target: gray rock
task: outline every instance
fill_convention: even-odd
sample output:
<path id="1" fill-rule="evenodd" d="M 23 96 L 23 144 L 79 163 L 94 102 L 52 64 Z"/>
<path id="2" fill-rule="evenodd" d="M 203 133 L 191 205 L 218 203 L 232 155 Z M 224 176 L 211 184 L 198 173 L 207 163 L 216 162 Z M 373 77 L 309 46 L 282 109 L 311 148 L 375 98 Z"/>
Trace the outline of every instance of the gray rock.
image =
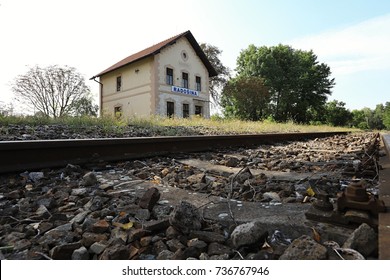
<path id="1" fill-rule="evenodd" d="M 82 235 L 82 239 L 81 241 L 82 245 L 88 248 L 89 248 L 93 243 L 107 240 L 107 236 L 104 234 L 100 234 L 88 232 L 86 232 Z"/>
<path id="2" fill-rule="evenodd" d="M 75 242 L 73 243 L 69 243 L 56 246 L 50 250 L 50 255 L 52 259 L 57 260 L 70 260 L 74 251 L 75 250 L 81 247 L 83 245 L 79 242 Z"/>
<path id="3" fill-rule="evenodd" d="M 263 193 L 264 200 L 265 199 L 266 199 L 273 202 L 280 202 L 281 200 L 281 199 L 278 193 L 274 192 L 267 192 Z"/>
<path id="4" fill-rule="evenodd" d="M 187 181 L 191 184 L 196 184 L 205 183 L 205 181 L 206 175 L 203 173 L 198 173 L 200 174 L 195 174 L 188 177 L 187 176 Z"/>
<path id="5" fill-rule="evenodd" d="M 41 205 L 39 205 L 39 206 L 35 213 L 37 219 L 46 219 L 50 217 L 51 215 L 49 211 L 46 207 L 47 206 Z"/>
<path id="6" fill-rule="evenodd" d="M 90 253 L 98 255 L 102 253 L 107 247 L 107 246 L 106 242 L 102 241 L 100 242 L 96 242 L 91 245 L 89 249 L 89 251 Z"/>
<path id="7" fill-rule="evenodd" d="M 83 222 L 86 217 L 90 212 L 91 211 L 85 210 L 87 211 L 83 211 L 79 213 L 70 220 L 71 223 L 75 223 L 79 224 L 83 223 Z"/>
<path id="8" fill-rule="evenodd" d="M 141 221 L 146 221 L 150 219 L 151 215 L 150 211 L 147 209 L 138 209 L 136 213 L 135 218 L 140 220 Z"/>
<path id="9" fill-rule="evenodd" d="M 157 256 L 157 260 L 171 260 L 173 258 L 174 254 L 174 253 L 168 250 L 164 250 L 160 252 Z"/>
<path id="10" fill-rule="evenodd" d="M 145 209 L 149 209 L 149 211 L 152 211 L 153 208 L 157 203 L 160 198 L 161 195 L 158 189 L 153 187 L 147 190 L 141 198 L 138 204 L 141 208 Z"/>
<path id="11" fill-rule="evenodd" d="M 93 172 L 88 172 L 83 176 L 82 181 L 80 185 L 87 187 L 96 185 L 98 181 L 95 173 Z"/>
<path id="12" fill-rule="evenodd" d="M 201 253 L 199 257 L 199 260 L 209 260 L 210 258 L 208 254 L 206 253 Z"/>
<path id="13" fill-rule="evenodd" d="M 229 259 L 229 255 L 228 254 L 225 254 L 221 255 L 216 255 L 210 256 L 210 258 L 208 259 L 213 260 L 227 260 Z"/>
<path id="14" fill-rule="evenodd" d="M 170 219 L 170 224 L 177 229 L 185 234 L 190 233 L 192 231 L 201 229 L 201 222 L 202 220 L 198 211 L 196 207 L 186 201 L 181 201 L 179 205 L 177 205 L 171 214 Z"/>
<path id="15" fill-rule="evenodd" d="M 161 252 L 165 250 L 168 250 L 168 248 L 166 244 L 161 240 L 160 240 L 156 242 L 155 242 L 153 246 L 153 250 L 157 255 Z"/>
<path id="16" fill-rule="evenodd" d="M 207 253 L 208 253 L 209 256 L 215 255 L 219 255 L 230 254 L 232 251 L 233 250 L 229 247 L 225 245 L 219 243 L 213 242 L 209 244 Z"/>
<path id="17" fill-rule="evenodd" d="M 29 179 L 33 181 L 34 182 L 36 182 L 43 178 L 44 178 L 44 173 L 42 172 L 30 172 L 28 175 Z"/>
<path id="18" fill-rule="evenodd" d="M 166 244 L 171 251 L 175 252 L 179 249 L 183 249 L 185 248 L 185 244 L 184 246 L 178 239 L 171 239 L 166 242 Z"/>
<path id="19" fill-rule="evenodd" d="M 256 221 L 255 221 L 247 223 L 243 224 L 242 224 L 236 227 L 233 231 L 231 235 L 231 240 L 234 247 L 238 248 L 242 246 L 249 245 L 253 244 L 259 241 L 267 235 L 267 231 L 263 229 L 263 228 L 262 224 Z"/>
<path id="20" fill-rule="evenodd" d="M 72 256 L 72 260 L 88 260 L 89 258 L 89 254 L 87 249 L 83 246 L 73 251 Z"/>
<path id="21" fill-rule="evenodd" d="M 378 240 L 377 233 L 367 224 L 363 223 L 355 230 L 345 242 L 342 247 L 344 248 L 348 248 L 356 250 L 361 253 L 364 257 L 368 257 L 378 249 Z"/>
<path id="22" fill-rule="evenodd" d="M 323 260 L 327 259 L 327 248 L 322 245 L 318 243 L 310 237 L 306 235 L 304 235 L 294 240 L 292 243 L 291 243 L 280 257 L 279 260 Z"/>
<path id="23" fill-rule="evenodd" d="M 103 260 L 125 260 L 129 259 L 130 253 L 129 247 L 123 244 L 116 244 L 112 246 L 105 249 L 103 253 L 101 254 L 100 259 Z"/>
<path id="24" fill-rule="evenodd" d="M 76 196 L 83 196 L 88 192 L 87 188 L 74 188 L 76 189 L 72 189 L 71 194 L 71 195 Z"/>
<path id="25" fill-rule="evenodd" d="M 207 243 L 202 240 L 197 239 L 199 238 L 196 238 L 192 239 L 187 242 L 187 246 L 190 247 L 194 247 L 200 250 L 201 252 L 205 252 L 207 248 Z"/>
<path id="26" fill-rule="evenodd" d="M 226 161 L 225 165 L 229 167 L 234 167 L 239 166 L 237 165 L 241 162 L 240 161 L 237 157 L 228 157 Z"/>
<path id="27" fill-rule="evenodd" d="M 208 243 L 215 242 L 222 243 L 226 240 L 224 236 L 224 235 L 215 232 L 203 231 L 192 231 L 189 235 L 190 238 L 197 238 L 204 241 Z"/>

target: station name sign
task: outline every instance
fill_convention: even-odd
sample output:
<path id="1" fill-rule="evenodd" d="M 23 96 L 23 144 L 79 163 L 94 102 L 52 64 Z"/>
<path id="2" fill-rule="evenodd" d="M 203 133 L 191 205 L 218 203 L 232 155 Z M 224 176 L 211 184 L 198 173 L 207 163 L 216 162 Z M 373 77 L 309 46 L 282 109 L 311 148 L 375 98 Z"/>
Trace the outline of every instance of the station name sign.
<path id="1" fill-rule="evenodd" d="M 178 87 L 176 86 L 172 86 L 171 92 L 176 92 L 190 95 L 195 96 L 199 96 L 199 92 L 197 91 L 185 88 Z"/>

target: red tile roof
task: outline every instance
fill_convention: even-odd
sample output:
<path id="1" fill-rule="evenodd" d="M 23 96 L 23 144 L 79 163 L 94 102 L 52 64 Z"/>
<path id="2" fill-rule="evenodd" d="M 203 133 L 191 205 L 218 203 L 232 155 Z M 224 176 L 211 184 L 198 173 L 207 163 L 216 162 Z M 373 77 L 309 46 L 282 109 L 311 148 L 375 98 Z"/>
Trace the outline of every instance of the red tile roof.
<path id="1" fill-rule="evenodd" d="M 164 48 L 175 43 L 179 38 L 186 37 L 201 60 L 207 69 L 210 77 L 218 75 L 218 74 L 211 64 L 207 57 L 202 50 L 190 31 L 185 32 L 170 38 L 150 47 L 143 50 L 139 52 L 129 56 L 113 65 L 105 70 L 94 76 L 91 79 L 101 76 L 117 69 L 135 62 L 158 53 Z"/>

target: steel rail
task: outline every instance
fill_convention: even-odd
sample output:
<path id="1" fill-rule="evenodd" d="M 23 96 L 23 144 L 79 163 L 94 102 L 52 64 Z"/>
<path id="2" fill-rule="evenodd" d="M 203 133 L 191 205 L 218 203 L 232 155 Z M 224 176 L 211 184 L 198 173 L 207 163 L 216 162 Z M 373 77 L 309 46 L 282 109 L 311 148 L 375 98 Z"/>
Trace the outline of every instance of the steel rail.
<path id="1" fill-rule="evenodd" d="M 239 146 L 248 146 L 260 144 L 269 144 L 286 141 L 294 141 L 308 139 L 327 137 L 339 134 L 346 134 L 349 132 L 312 132 L 308 133 L 288 133 L 245 135 L 198 136 L 170 137 L 145 137 L 123 138 L 83 139 L 53 140 L 5 141 L 0 142 L 0 173 L 5 173 L 46 168 L 66 166 L 67 163 L 78 164 L 83 164 L 97 160 L 106 161 L 112 161 L 127 160 L 176 153 L 205 151 L 217 148 Z"/>

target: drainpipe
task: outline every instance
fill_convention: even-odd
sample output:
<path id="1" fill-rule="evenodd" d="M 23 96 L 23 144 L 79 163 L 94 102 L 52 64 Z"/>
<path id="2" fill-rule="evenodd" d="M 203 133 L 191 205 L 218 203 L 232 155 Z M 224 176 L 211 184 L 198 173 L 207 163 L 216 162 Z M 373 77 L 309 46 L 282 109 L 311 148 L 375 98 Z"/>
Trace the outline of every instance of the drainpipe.
<path id="1" fill-rule="evenodd" d="M 100 116 L 102 116 L 102 98 L 103 88 L 103 84 L 99 81 L 96 80 L 96 76 L 92 77 L 91 79 L 99 84 L 100 84 L 99 95 L 99 104 L 100 112 Z"/>

